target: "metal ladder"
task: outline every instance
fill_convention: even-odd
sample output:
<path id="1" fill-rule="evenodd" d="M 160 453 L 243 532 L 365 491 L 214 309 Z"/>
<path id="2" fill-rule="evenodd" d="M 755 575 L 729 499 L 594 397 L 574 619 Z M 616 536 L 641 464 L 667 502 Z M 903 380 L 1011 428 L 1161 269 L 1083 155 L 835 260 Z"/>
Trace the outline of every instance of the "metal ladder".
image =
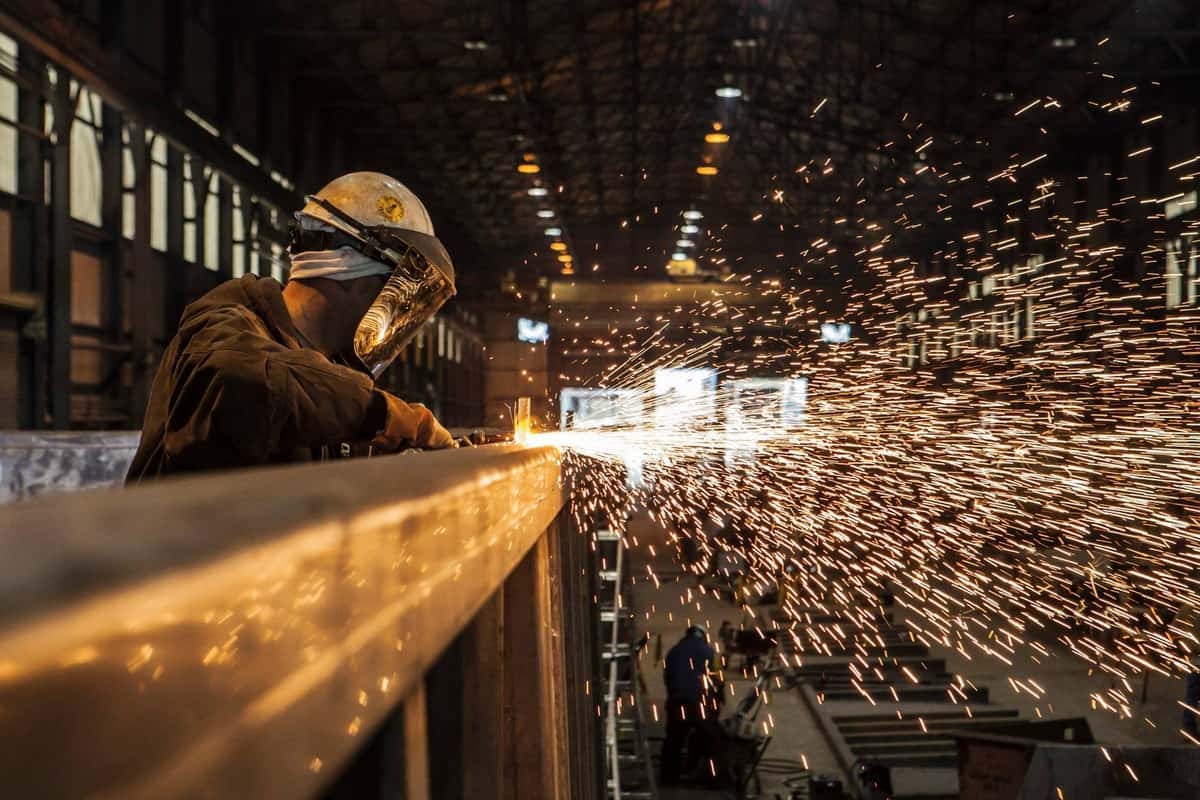
<path id="1" fill-rule="evenodd" d="M 598 571 L 602 582 L 601 599 L 599 616 L 604 696 L 606 795 L 613 800 L 658 800 L 657 784 L 645 734 L 644 703 L 638 679 L 638 661 L 630 638 L 633 616 L 625 604 L 622 593 L 626 579 L 624 554 L 625 546 L 617 532 L 605 528 L 597 532 L 597 559 L 611 551 L 611 558 L 605 560 L 608 568 Z"/>

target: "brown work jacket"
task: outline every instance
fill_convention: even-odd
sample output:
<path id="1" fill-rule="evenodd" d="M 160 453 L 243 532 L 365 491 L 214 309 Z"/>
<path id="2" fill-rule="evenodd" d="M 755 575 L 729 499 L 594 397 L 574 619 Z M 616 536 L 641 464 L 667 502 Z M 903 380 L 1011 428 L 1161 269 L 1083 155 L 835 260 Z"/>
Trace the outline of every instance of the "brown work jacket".
<path id="1" fill-rule="evenodd" d="M 176 337 L 167 346 L 152 387 L 139 446 L 126 477 L 127 485 L 173 474 L 313 460 L 328 448 L 369 440 L 386 423 L 387 407 L 385 396 L 365 373 L 334 363 L 315 350 L 305 348 L 283 302 L 281 285 L 273 279 L 249 275 L 223 283 L 185 308 Z"/>

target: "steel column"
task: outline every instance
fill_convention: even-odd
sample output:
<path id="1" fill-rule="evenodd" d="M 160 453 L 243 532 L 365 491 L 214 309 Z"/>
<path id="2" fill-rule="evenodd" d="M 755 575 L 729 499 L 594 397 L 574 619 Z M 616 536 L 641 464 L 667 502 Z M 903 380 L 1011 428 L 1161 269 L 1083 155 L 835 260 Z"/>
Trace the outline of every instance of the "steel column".
<path id="1" fill-rule="evenodd" d="M 192 193 L 194 210 L 193 225 L 195 248 L 195 265 L 202 269 L 206 268 L 207 250 L 207 227 L 206 210 L 209 199 L 212 173 L 201 159 L 193 155 L 190 159 L 190 168 L 191 176 L 190 189 Z M 186 257 L 186 253 L 184 259 L 186 269 Z"/>
<path id="2" fill-rule="evenodd" d="M 419 681 L 404 703 L 403 710 L 404 752 L 405 756 L 405 800 L 429 800 L 431 796 L 430 785 L 427 714 L 425 684 Z"/>
<path id="3" fill-rule="evenodd" d="M 223 177 L 218 177 L 218 192 L 213 201 L 219 203 L 218 226 L 218 248 L 217 261 L 219 274 L 225 279 L 233 278 L 233 187 L 229 180 Z"/>
<path id="4" fill-rule="evenodd" d="M 44 203 L 46 142 L 45 138 L 23 133 L 17 136 L 17 185 L 19 197 L 14 215 L 12 244 L 13 288 L 46 297 L 47 256 L 45 245 L 48 229 L 47 210 Z M 46 422 L 47 355 L 44 316 L 41 324 L 27 325 L 21 340 L 18 424 L 24 428 L 41 428 Z M 18 120 L 26 130 L 39 131 L 44 128 L 44 99 L 40 92 L 22 85 L 18 89 Z M 20 72 L 44 76 L 45 64 L 40 54 L 21 47 L 19 54 Z"/>
<path id="5" fill-rule="evenodd" d="M 566 681 L 567 660 L 564 645 L 564 605 L 563 579 L 564 561 L 561 549 L 561 513 L 539 544 L 539 549 L 544 549 L 546 564 L 544 623 L 541 627 L 542 647 L 545 657 L 542 673 L 548 705 L 550 729 L 547 749 L 552 751 L 553 782 L 561 797 L 575 797 L 570 791 L 573 784 L 572 763 L 569 741 L 568 699 Z"/>
<path id="6" fill-rule="evenodd" d="M 513 799 L 566 797 L 565 788 L 558 784 L 558 747 L 548 747 L 557 731 L 555 702 L 549 673 L 556 668 L 556 660 L 549 651 L 547 629 L 550 622 L 549 571 L 547 539 L 544 535 L 521 561 L 504 585 L 504 647 L 506 658 L 513 667 L 504 673 L 505 729 L 505 776 L 502 797 Z"/>
<path id="7" fill-rule="evenodd" d="M 125 270 L 125 247 L 123 233 L 123 201 L 124 197 L 123 174 L 123 125 L 121 112 L 106 103 L 102 103 L 101 129 L 102 139 L 100 144 L 102 181 L 101 200 L 102 227 L 107 236 L 104 270 L 105 278 L 102 291 L 103 312 L 102 323 L 107 329 L 108 343 L 119 347 L 125 345 L 125 294 L 124 290 Z M 123 384 L 119 377 L 122 364 L 129 351 L 117 350 L 105 350 L 103 356 L 102 385 L 101 390 L 110 397 L 119 398 L 123 392 Z"/>
<path id="8" fill-rule="evenodd" d="M 461 726 L 464 747 L 463 796 L 472 800 L 500 800 L 504 783 L 505 723 L 504 695 L 505 675 L 504 590 L 499 590 L 481 607 L 463 638 L 463 714 Z"/>
<path id="9" fill-rule="evenodd" d="M 571 797 L 586 800 L 602 796 L 602 772 L 597 770 L 600 738 L 600 721 L 594 711 L 595 695 L 598 690 L 597 627 L 593 622 L 591 598 L 595 595 L 594 578 L 595 562 L 589 555 L 589 540 L 571 524 L 569 512 L 563 512 L 558 521 L 561 533 L 559 537 L 562 621 L 561 632 L 565 662 L 565 714 L 570 752 L 570 775 Z"/>
<path id="10" fill-rule="evenodd" d="M 166 241 L 167 247 L 163 297 L 164 330 L 168 338 L 174 334 L 185 303 L 186 286 L 185 277 L 185 262 L 183 256 L 183 154 L 175 147 L 167 146 L 167 176 L 166 199 L 167 220 Z"/>
<path id="11" fill-rule="evenodd" d="M 467 800 L 463 790 L 464 778 L 465 750 L 471 743 L 470 724 L 474 722 L 474 711 L 466 703 L 464 682 L 466 646 L 473 624 L 456 638 L 426 673 L 425 682 L 429 781 L 432 800 Z M 486 742 L 494 751 L 497 747 L 496 742 Z"/>
<path id="12" fill-rule="evenodd" d="M 50 201 L 52 225 L 51 259 L 46 296 L 46 314 L 49 349 L 49 409 L 52 427 L 63 430 L 70 427 L 72 387 L 71 380 L 71 336 L 72 322 L 71 284 L 72 276 L 71 263 L 74 235 L 71 213 L 71 131 L 74 123 L 77 91 L 71 91 L 71 76 L 60 67 L 52 93 L 55 139 L 52 150 L 52 175 Z"/>
<path id="13" fill-rule="evenodd" d="M 151 242 L 152 215 L 151 188 L 152 161 L 150 144 L 147 140 L 147 130 L 139 123 L 131 122 L 128 128 L 134 172 L 134 233 L 131 257 L 129 311 L 132 357 L 131 393 L 129 406 L 131 418 L 135 423 L 143 418 L 156 365 L 152 336 L 155 299 L 152 291 L 153 257 Z"/>

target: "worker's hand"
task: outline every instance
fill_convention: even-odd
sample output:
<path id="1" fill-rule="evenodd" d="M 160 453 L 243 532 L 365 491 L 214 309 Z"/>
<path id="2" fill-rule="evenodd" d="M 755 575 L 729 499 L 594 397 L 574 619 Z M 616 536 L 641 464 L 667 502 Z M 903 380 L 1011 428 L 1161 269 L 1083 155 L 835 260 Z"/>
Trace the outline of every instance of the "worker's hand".
<path id="1" fill-rule="evenodd" d="M 453 437 L 434 417 L 426 407 L 418 403 L 407 403 L 391 394 L 384 393 L 387 403 L 387 413 L 384 427 L 372 441 L 373 445 L 389 451 L 395 451 L 405 447 L 425 449 L 436 449 L 451 448 L 457 446 Z"/>
<path id="2" fill-rule="evenodd" d="M 432 426 L 427 436 L 423 439 L 414 440 L 414 446 L 423 449 L 442 449 L 457 448 L 459 444 L 448 430 L 431 416 Z"/>

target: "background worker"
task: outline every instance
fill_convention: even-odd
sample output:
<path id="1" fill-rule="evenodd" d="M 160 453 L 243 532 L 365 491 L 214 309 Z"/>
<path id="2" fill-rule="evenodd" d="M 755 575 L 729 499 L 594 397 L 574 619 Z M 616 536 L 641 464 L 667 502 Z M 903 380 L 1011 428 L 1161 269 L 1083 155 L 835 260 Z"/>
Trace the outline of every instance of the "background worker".
<path id="1" fill-rule="evenodd" d="M 1198 734 L 1197 720 L 1200 719 L 1200 654 L 1192 654 L 1189 660 L 1193 670 L 1185 675 L 1185 687 L 1184 708 L 1182 718 L 1182 730 L 1195 739 Z"/>
<path id="2" fill-rule="evenodd" d="M 677 784 L 682 775 L 695 772 L 707 750 L 705 728 L 715 722 L 717 710 L 714 696 L 710 689 L 709 667 L 715 654 L 708 642 L 706 630 L 697 624 L 688 628 L 683 638 L 669 651 L 665 660 L 664 679 L 667 691 L 665 738 L 661 754 L 660 779 L 663 785 Z M 686 745 L 687 762 L 683 764 L 683 754 Z"/>
<path id="3" fill-rule="evenodd" d="M 177 333 L 166 349 L 153 384 L 139 446 L 126 478 L 128 483 L 180 473 L 322 459 L 343 450 L 343 444 L 368 443 L 383 450 L 453 447 L 454 439 L 423 405 L 408 403 L 375 387 L 374 380 L 454 291 L 454 269 L 421 201 L 400 182 L 381 173 L 357 172 L 335 179 L 312 197 L 298 214 L 290 250 L 292 261 L 288 285 L 250 274 L 218 286 L 185 309 Z"/>

